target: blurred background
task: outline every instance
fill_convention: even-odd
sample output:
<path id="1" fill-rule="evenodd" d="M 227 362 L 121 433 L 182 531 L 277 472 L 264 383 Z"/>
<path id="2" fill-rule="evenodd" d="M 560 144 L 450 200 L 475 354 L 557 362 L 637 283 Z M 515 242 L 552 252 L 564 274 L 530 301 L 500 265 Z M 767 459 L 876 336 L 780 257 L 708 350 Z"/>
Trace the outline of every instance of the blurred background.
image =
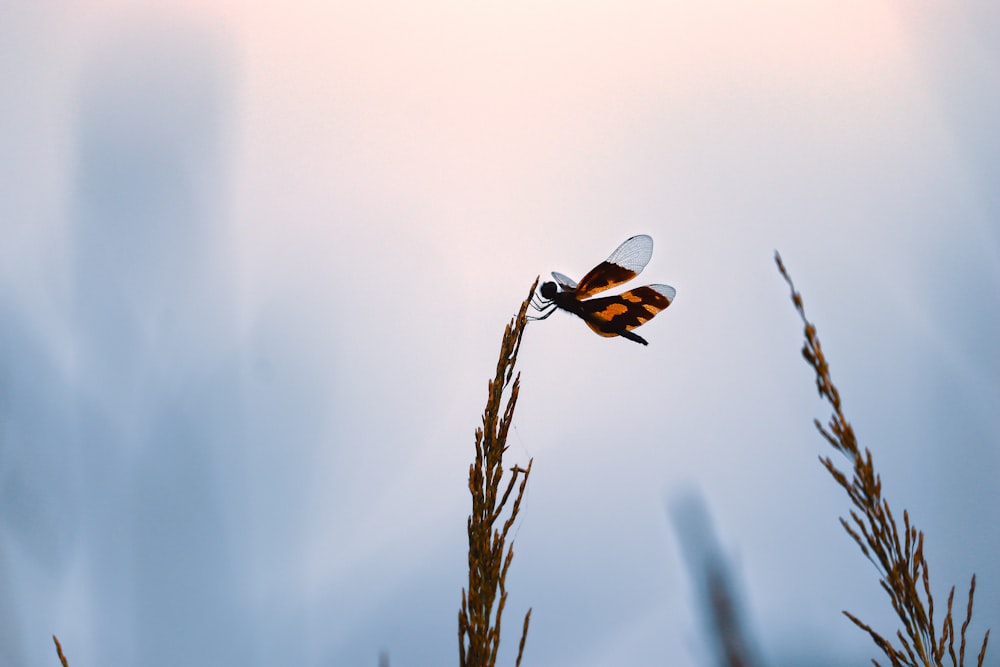
<path id="1" fill-rule="evenodd" d="M 847 608 L 888 636 L 897 626 L 872 566 L 837 524 L 849 502 L 816 460 L 828 451 L 811 422 L 829 416 L 800 353 L 802 329 L 771 257 L 778 248 L 804 296 L 862 446 L 872 448 L 888 499 L 921 527 L 939 606 L 955 583 L 961 609 L 971 573 L 979 575 L 972 638 L 1000 625 L 1000 429 L 995 414 L 1000 397 L 1000 5 L 988 2 L 680 2 L 357 2 L 46 0 L 0 3 L 0 644 L 0 665 L 57 665 L 50 635 L 58 634 L 72 666 L 375 665 L 383 653 L 394 667 L 457 663 L 457 613 L 466 576 L 467 468 L 502 332 L 536 276 L 556 270 L 578 279 L 631 234 L 649 233 L 657 245 L 642 279 L 676 286 L 675 304 L 640 331 L 650 346 L 599 337 L 564 313 L 528 327 L 520 357 L 521 393 L 507 457 L 535 464 L 516 535 L 502 660 L 512 665 L 522 613 L 533 606 L 525 665 L 712 665 L 697 585 L 690 573 L 677 524 L 718 545 L 764 665 L 857 665 L 877 655 L 872 641 L 840 614 Z"/>

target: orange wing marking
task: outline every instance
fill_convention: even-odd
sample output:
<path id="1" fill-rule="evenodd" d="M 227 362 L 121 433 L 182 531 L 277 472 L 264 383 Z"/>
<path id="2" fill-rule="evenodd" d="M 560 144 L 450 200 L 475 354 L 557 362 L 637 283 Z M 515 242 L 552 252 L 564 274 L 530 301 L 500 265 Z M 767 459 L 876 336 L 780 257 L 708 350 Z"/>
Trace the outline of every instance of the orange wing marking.
<path id="1" fill-rule="evenodd" d="M 583 299 L 600 292 L 624 283 L 637 276 L 648 263 L 652 255 L 653 241 L 649 235 L 638 235 L 630 238 L 621 244 L 608 258 L 585 275 L 576 286 L 576 299 Z"/>

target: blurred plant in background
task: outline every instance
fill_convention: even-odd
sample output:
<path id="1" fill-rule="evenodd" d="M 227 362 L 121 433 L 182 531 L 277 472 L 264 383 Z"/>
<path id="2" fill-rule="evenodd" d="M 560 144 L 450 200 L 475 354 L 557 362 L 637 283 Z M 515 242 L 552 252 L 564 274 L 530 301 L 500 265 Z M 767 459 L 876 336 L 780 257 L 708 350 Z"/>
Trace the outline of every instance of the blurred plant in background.
<path id="1" fill-rule="evenodd" d="M 763 664 L 759 657 L 757 647 L 741 597 L 737 580 L 720 546 L 707 508 L 702 498 L 693 492 L 679 497 L 671 503 L 671 514 L 682 552 L 698 602 L 705 635 L 719 667 L 759 667 Z"/>

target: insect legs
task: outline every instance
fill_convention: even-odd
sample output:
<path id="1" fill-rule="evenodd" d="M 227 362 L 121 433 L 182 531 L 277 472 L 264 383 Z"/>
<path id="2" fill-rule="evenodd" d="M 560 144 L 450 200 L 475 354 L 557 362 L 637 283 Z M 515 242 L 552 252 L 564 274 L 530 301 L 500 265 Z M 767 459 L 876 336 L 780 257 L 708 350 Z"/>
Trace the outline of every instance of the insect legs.
<path id="1" fill-rule="evenodd" d="M 527 319 L 539 321 L 546 319 L 558 309 L 555 302 L 551 300 L 545 299 L 536 293 L 532 298 L 531 305 L 534 309 L 538 311 L 539 315 L 529 315 Z"/>

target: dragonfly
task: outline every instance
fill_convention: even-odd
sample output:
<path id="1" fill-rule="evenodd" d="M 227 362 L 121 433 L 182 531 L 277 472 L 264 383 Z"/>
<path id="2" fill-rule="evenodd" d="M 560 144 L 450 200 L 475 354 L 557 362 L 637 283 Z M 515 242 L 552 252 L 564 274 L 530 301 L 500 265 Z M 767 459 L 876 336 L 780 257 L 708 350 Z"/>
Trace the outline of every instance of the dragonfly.
<path id="1" fill-rule="evenodd" d="M 647 265 L 652 255 L 653 241 L 649 235 L 637 235 L 626 240 L 605 260 L 589 271 L 578 283 L 561 273 L 553 272 L 554 281 L 543 282 L 533 299 L 532 305 L 538 313 L 531 319 L 544 320 L 559 309 L 578 316 L 597 334 L 607 337 L 620 336 L 647 346 L 647 341 L 633 331 L 670 305 L 676 296 L 676 289 L 666 284 L 654 284 L 635 288 L 618 295 L 593 298 L 589 297 L 622 284 L 636 277 Z"/>

